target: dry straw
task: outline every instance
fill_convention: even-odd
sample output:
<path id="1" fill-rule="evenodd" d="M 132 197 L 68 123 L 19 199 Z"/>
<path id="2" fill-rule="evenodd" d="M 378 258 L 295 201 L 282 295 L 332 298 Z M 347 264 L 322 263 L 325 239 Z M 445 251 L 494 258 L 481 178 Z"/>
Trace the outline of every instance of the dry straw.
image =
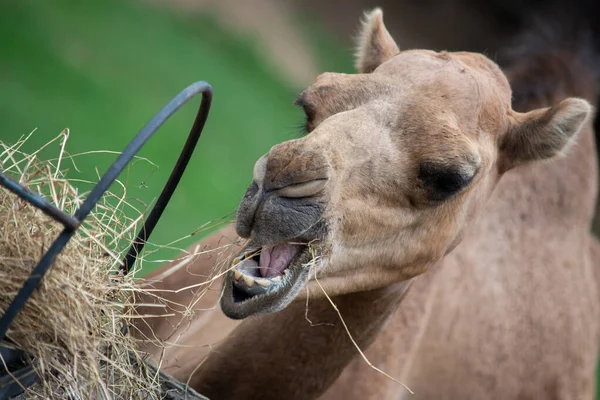
<path id="1" fill-rule="evenodd" d="M 135 315 L 133 309 L 134 293 L 140 291 L 135 282 L 135 271 L 126 276 L 116 273 L 124 252 L 136 233 L 142 214 L 126 202 L 124 185 L 121 194 L 108 193 L 89 216 L 57 259 L 52 267 L 9 330 L 7 338 L 18 347 L 26 351 L 42 380 L 26 392 L 26 397 L 37 398 L 108 399 L 159 399 L 159 382 L 148 370 L 138 368 L 140 358 L 135 351 L 136 343 L 124 328 Z M 13 194 L 0 187 L 0 315 L 4 312 L 44 252 L 60 233 L 62 226 Z M 34 192 L 38 193 L 69 214 L 73 214 L 85 198 L 85 193 L 80 193 L 65 176 L 61 166 L 68 158 L 65 149 L 69 131 L 64 132 L 42 148 L 31 154 L 20 151 L 27 138 L 11 146 L 0 142 L 0 170 L 27 187 Z M 58 158 L 48 161 L 38 159 L 39 151 L 57 149 Z"/>

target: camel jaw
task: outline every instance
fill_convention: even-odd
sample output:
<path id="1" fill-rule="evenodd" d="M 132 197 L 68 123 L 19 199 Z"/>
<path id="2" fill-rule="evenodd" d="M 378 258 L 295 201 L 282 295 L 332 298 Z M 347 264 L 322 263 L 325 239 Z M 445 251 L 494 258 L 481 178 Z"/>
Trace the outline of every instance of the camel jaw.
<path id="1" fill-rule="evenodd" d="M 309 279 L 309 269 L 306 265 L 313 259 L 311 249 L 306 245 L 299 245 L 283 244 L 265 249 L 260 247 L 249 245 L 234 260 L 232 268 L 225 276 L 220 306 L 224 314 L 233 319 L 243 319 L 256 314 L 261 314 L 279 311 L 291 303 Z M 267 258 L 266 253 L 270 253 L 271 259 Z"/>

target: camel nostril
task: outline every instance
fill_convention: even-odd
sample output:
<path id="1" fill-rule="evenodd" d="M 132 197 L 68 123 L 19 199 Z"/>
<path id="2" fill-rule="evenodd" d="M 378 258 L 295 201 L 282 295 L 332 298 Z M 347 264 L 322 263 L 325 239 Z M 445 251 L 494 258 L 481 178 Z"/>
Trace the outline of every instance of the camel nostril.
<path id="1" fill-rule="evenodd" d="M 260 203 L 260 189 L 257 183 L 254 180 L 247 190 L 242 200 L 241 201 L 237 211 L 236 224 L 236 230 L 239 236 L 246 238 L 250 237 L 252 227 L 254 223 L 255 214 Z"/>
<path id="2" fill-rule="evenodd" d="M 307 182 L 289 185 L 277 190 L 276 192 L 279 196 L 283 197 L 292 198 L 300 198 L 313 196 L 317 194 L 323 190 L 328 183 L 329 179 L 323 178 L 325 179 L 315 179 Z"/>

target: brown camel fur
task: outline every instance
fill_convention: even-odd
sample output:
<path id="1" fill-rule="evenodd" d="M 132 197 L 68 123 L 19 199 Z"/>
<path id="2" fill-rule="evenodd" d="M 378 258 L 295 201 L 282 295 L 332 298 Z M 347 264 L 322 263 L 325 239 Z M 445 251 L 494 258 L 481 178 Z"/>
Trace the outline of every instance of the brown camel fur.
<path id="1" fill-rule="evenodd" d="M 519 57 L 502 72 L 493 62 L 480 54 L 399 50 L 384 26 L 380 9 L 367 14 L 359 44 L 356 75 L 322 74 L 297 100 L 307 113 L 307 137 L 275 146 L 255 164 L 254 180 L 239 207 L 235 233 L 230 226 L 206 240 L 213 247 L 226 235 L 230 242 L 238 235 L 249 239 L 222 280 L 223 291 L 214 290 L 201 301 L 212 306 L 219 297 L 223 313 L 242 322 L 227 319 L 218 309 L 202 312 L 178 339 L 180 345 L 166 350 L 163 367 L 212 399 L 338 399 L 342 398 L 397 399 L 409 394 L 403 387 L 369 368 L 358 355 L 337 313 L 323 293 L 329 293 L 353 337 L 375 366 L 407 384 L 420 399 L 592 399 L 595 391 L 595 369 L 600 330 L 598 280 L 600 249 L 589 233 L 596 199 L 597 164 L 591 116 L 597 88 L 593 68 L 574 46 Z M 164 339 L 177 318 L 149 319 L 139 330 Z M 182 268 L 153 286 L 170 290 L 193 282 Z M 208 276 L 214 262 L 203 256 L 187 269 Z M 168 293 L 169 300 L 185 304 L 191 292 Z M 525 94 L 512 104 L 511 85 L 515 93 Z M 150 344 L 147 349 L 157 359 L 160 351 Z M 198 347 L 223 340 L 212 350 Z M 153 313 L 151 308 L 140 308 L 142 314 Z"/>

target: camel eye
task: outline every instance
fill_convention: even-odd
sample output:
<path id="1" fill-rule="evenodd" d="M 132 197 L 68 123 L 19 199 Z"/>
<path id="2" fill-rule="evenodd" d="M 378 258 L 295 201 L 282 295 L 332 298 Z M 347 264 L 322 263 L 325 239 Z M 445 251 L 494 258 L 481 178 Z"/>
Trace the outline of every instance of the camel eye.
<path id="1" fill-rule="evenodd" d="M 312 118 L 305 110 L 305 117 L 304 122 L 302 126 L 303 130 L 306 133 L 310 133 L 313 129 L 312 122 Z"/>
<path id="2" fill-rule="evenodd" d="M 422 186 L 427 192 L 428 196 L 431 201 L 439 202 L 451 197 L 459 192 L 471 183 L 476 173 L 470 173 L 459 166 L 454 166 L 442 165 L 429 162 L 422 162 L 419 167 L 419 180 Z"/>
<path id="3" fill-rule="evenodd" d="M 302 126 L 304 133 L 310 133 L 314 129 L 313 122 L 316 113 L 316 109 L 314 104 L 308 99 L 307 92 L 303 91 L 296 99 L 293 104 L 301 108 L 304 112 L 305 116 L 305 120 Z"/>

